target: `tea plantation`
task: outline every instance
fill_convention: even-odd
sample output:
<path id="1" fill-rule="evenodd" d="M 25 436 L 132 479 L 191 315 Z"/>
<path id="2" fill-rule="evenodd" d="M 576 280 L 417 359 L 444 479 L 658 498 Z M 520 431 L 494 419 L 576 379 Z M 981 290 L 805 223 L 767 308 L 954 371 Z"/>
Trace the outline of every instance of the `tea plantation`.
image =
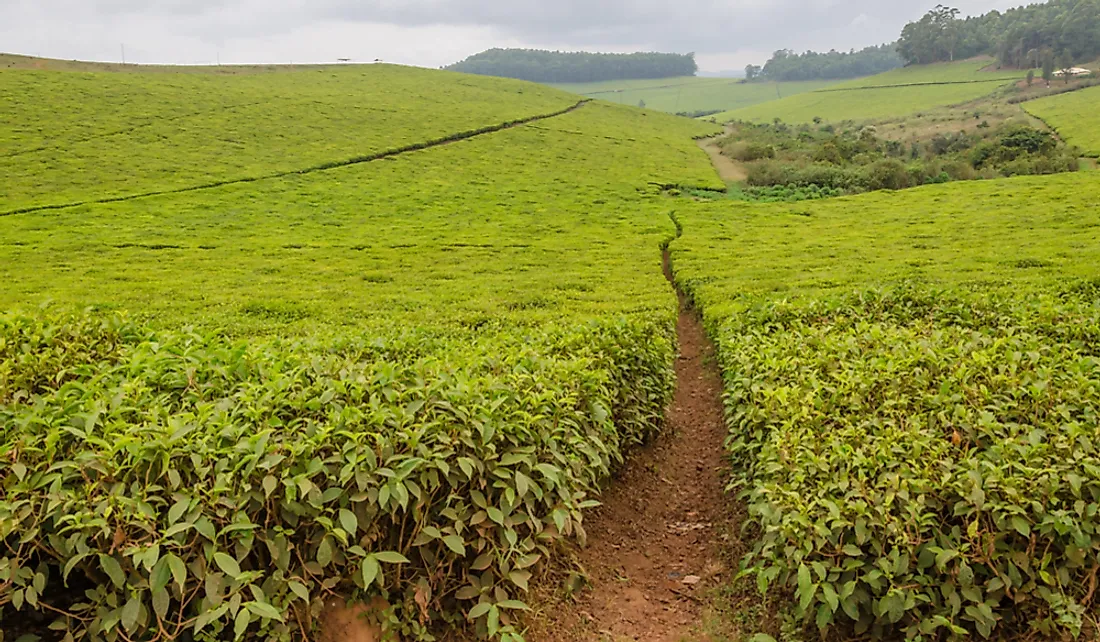
<path id="1" fill-rule="evenodd" d="M 1086 173 L 942 185 L 801 203 L 754 204 L 689 197 L 726 188 L 694 140 L 720 130 L 710 123 L 617 105 L 521 82 L 380 65 L 250 74 L 1 71 L 0 161 L 6 181 L 0 195 L 0 642 L 21 640 L 303 640 L 332 596 L 381 601 L 397 634 L 419 641 L 456 629 L 460 638 L 521 641 L 530 590 L 567 544 L 586 541 L 585 518 L 630 450 L 660 434 L 675 384 L 677 296 L 661 273 L 661 249 L 669 248 L 676 283 L 701 311 L 723 371 L 731 486 L 749 508 L 747 574 L 782 601 L 806 634 L 865 639 L 1089 635 L 1100 556 L 1100 376 L 1098 287 L 1100 174 Z M 932 70 L 892 71 L 915 86 L 804 93 L 808 100 L 853 100 L 866 112 L 899 108 L 884 92 L 933 92 L 940 102 L 998 86 L 960 63 L 961 84 L 918 86 Z"/>
<path id="2" fill-rule="evenodd" d="M 23 113 L 22 133 L 6 141 L 13 152 L 50 144 L 87 150 L 91 159 L 126 153 L 160 163 L 166 173 L 136 171 L 131 155 L 80 174 L 36 157 L 62 148 L 7 155 L 21 170 L 5 206 L 88 204 L 0 217 L 0 435 L 3 494 L 0 498 L 0 613 L 5 629 L 38 614 L 78 639 L 282 638 L 307 628 L 329 592 L 387 597 L 405 636 L 468 618 L 482 634 L 508 638 L 533 571 L 567 539 L 583 539 L 582 515 L 626 449 L 657 432 L 672 389 L 676 301 L 659 268 L 660 247 L 676 232 L 656 183 L 722 187 L 692 139 L 714 129 L 689 120 L 593 104 L 558 116 L 380 160 L 297 174 L 318 164 L 495 126 L 577 104 L 573 96 L 531 85 L 378 67 L 338 82 L 320 78 L 317 91 L 350 98 L 332 105 L 278 104 L 273 120 L 188 114 L 186 129 L 212 146 L 197 144 L 153 113 L 207 82 L 212 100 L 268 82 L 313 84 L 308 74 L 238 78 L 111 76 L 148 100 L 152 148 L 134 143 L 142 128 L 116 134 L 120 123 L 88 124 L 74 114 Z M 392 77 L 432 97 L 409 111 L 384 103 L 358 109 L 350 91 L 389 86 Z M 362 122 L 314 125 L 307 119 L 346 108 Z M 82 74 L 58 74 L 48 81 L 78 89 L 95 83 Z M 272 178 L 203 188 L 200 182 L 290 171 Z M 247 143 L 236 157 L 212 153 L 228 138 Z M 169 193 L 115 202 L 91 203 L 132 191 Z"/>
<path id="3" fill-rule="evenodd" d="M 588 83 L 558 84 L 552 86 L 591 98 L 631 106 L 643 105 L 647 108 L 673 113 L 684 113 L 709 112 L 740 109 L 834 85 L 835 81 L 764 82 L 746 83 L 738 79 L 723 78 L 684 77 L 660 79 L 613 81 Z"/>
<path id="4" fill-rule="evenodd" d="M 960 635 L 1029 634 L 1052 640 L 1067 631 L 1078 636 L 1094 615 L 1093 576 L 1100 550 L 1100 454 L 1097 427 L 1100 420 L 1100 316 L 1096 267 L 1100 262 L 1100 220 L 1095 209 L 1100 183 L 1095 173 L 945 185 L 789 205 L 728 206 L 696 205 L 677 212 L 685 235 L 671 245 L 676 279 L 701 308 L 710 334 L 716 338 L 724 377 L 733 487 L 741 492 L 760 534 L 748 562 L 760 588 L 775 587 L 792 596 L 797 614 L 824 629 L 837 623 L 854 634 L 928 640 Z"/>
<path id="5" fill-rule="evenodd" d="M 1095 87 L 1026 102 L 1022 105 L 1029 113 L 1043 120 L 1069 142 L 1081 148 L 1089 156 L 1100 159 L 1100 110 L 1096 109 L 1100 102 L 1100 87 Z"/>
<path id="6" fill-rule="evenodd" d="M 788 123 L 807 123 L 817 119 L 834 122 L 851 120 L 856 121 L 906 116 L 937 107 L 960 104 L 987 96 L 1003 86 L 1023 77 L 1024 71 L 982 71 L 990 63 L 965 61 L 953 63 L 904 68 L 788 97 L 775 101 L 720 113 L 706 118 L 718 122 L 738 120 L 753 122 L 770 122 L 776 118 Z"/>

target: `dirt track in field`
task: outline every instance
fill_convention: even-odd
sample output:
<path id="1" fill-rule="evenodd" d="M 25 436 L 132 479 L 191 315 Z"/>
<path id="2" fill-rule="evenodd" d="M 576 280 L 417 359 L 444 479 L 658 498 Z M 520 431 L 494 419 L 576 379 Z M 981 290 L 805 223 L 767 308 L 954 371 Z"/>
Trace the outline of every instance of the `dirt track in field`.
<path id="1" fill-rule="evenodd" d="M 602 498 L 604 503 L 586 523 L 589 545 L 577 555 L 592 585 L 574 601 L 557 605 L 551 613 L 544 613 L 527 639 L 533 642 L 681 642 L 707 639 L 701 630 L 705 593 L 729 575 L 719 553 L 730 545 L 721 538 L 723 521 L 731 514 L 724 493 L 723 443 L 725 432 L 720 394 L 722 385 L 711 345 L 696 314 L 681 295 L 678 328 L 680 355 L 676 361 L 677 389 L 669 411 L 667 431 L 651 445 L 636 452 Z M 666 253 L 665 272 L 671 279 Z"/>
<path id="2" fill-rule="evenodd" d="M 716 142 L 719 137 L 698 140 L 698 146 L 707 153 L 711 160 L 713 165 L 723 181 L 730 182 L 744 182 L 747 178 L 745 166 L 721 153 L 720 149 Z"/>

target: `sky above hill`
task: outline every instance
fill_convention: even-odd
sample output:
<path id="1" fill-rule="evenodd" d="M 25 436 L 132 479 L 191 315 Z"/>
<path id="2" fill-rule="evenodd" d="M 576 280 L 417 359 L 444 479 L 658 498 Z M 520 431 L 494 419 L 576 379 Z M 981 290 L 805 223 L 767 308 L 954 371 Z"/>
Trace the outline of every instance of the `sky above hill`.
<path id="1" fill-rule="evenodd" d="M 763 63 L 776 48 L 842 50 L 895 40 L 905 22 L 917 19 L 938 2 L 931 0 L 918 3 L 871 0 L 385 0 L 0 0 L 0 51 L 57 58 L 118 61 L 124 53 L 128 62 L 181 64 L 327 62 L 346 57 L 358 61 L 375 60 L 432 67 L 446 65 L 490 47 L 519 47 L 617 52 L 642 51 L 696 52 L 702 71 L 740 69 L 749 63 Z M 970 15 L 1020 5 L 1020 0 L 961 0 L 950 4 Z"/>

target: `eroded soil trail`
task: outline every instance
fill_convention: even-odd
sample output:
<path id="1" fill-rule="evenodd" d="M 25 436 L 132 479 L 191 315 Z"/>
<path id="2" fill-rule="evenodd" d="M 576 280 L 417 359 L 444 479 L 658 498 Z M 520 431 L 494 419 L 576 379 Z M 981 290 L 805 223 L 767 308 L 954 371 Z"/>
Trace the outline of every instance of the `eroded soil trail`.
<path id="1" fill-rule="evenodd" d="M 744 182 L 747 178 L 747 172 L 744 165 L 723 154 L 717 142 L 720 136 L 698 140 L 698 146 L 707 153 L 720 177 L 727 182 Z M 727 128 L 727 134 L 731 131 Z"/>
<path id="2" fill-rule="evenodd" d="M 725 432 L 720 394 L 721 381 L 713 355 L 713 347 L 695 313 L 681 295 L 678 328 L 680 355 L 676 361 L 677 389 L 669 411 L 667 431 L 651 445 L 636 452 L 602 497 L 603 504 L 587 522 L 588 546 L 577 554 L 592 586 L 576 599 L 544 615 L 527 638 L 532 642 L 681 642 L 707 639 L 701 632 L 704 596 L 727 572 L 720 560 L 724 543 L 719 527 L 730 515 L 724 493 L 723 443 Z M 671 280 L 667 252 L 664 258 L 665 273 Z"/>

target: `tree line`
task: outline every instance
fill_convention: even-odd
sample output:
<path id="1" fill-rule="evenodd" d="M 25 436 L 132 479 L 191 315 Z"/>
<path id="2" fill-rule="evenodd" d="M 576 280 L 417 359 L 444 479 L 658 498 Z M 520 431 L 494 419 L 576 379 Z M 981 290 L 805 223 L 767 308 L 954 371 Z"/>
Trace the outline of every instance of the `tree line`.
<path id="1" fill-rule="evenodd" d="M 852 78 L 872 75 L 900 67 L 904 64 L 892 43 L 878 46 L 871 46 L 858 51 L 840 52 L 834 50 L 824 53 L 809 51 L 799 54 L 789 49 L 778 50 L 763 66 L 751 65 L 746 66 L 746 77 L 749 81 L 760 79 L 776 81 L 791 81 Z"/>
<path id="2" fill-rule="evenodd" d="M 1024 68 L 1067 65 L 1077 61 L 1088 61 L 1100 56 L 1100 0 L 1051 0 L 1044 4 L 1034 4 L 1002 12 L 995 10 L 977 17 L 960 18 L 959 9 L 938 5 L 920 20 L 906 25 L 898 42 L 898 52 L 907 64 L 924 64 L 957 60 L 985 54 L 994 56 L 1005 66 Z"/>
<path id="3" fill-rule="evenodd" d="M 448 70 L 483 75 L 505 77 L 544 83 L 575 83 L 635 79 L 648 79 L 695 75 L 698 68 L 693 54 L 648 53 L 617 54 L 551 51 L 527 49 L 503 49 L 497 48 L 485 51 L 443 68 Z"/>

